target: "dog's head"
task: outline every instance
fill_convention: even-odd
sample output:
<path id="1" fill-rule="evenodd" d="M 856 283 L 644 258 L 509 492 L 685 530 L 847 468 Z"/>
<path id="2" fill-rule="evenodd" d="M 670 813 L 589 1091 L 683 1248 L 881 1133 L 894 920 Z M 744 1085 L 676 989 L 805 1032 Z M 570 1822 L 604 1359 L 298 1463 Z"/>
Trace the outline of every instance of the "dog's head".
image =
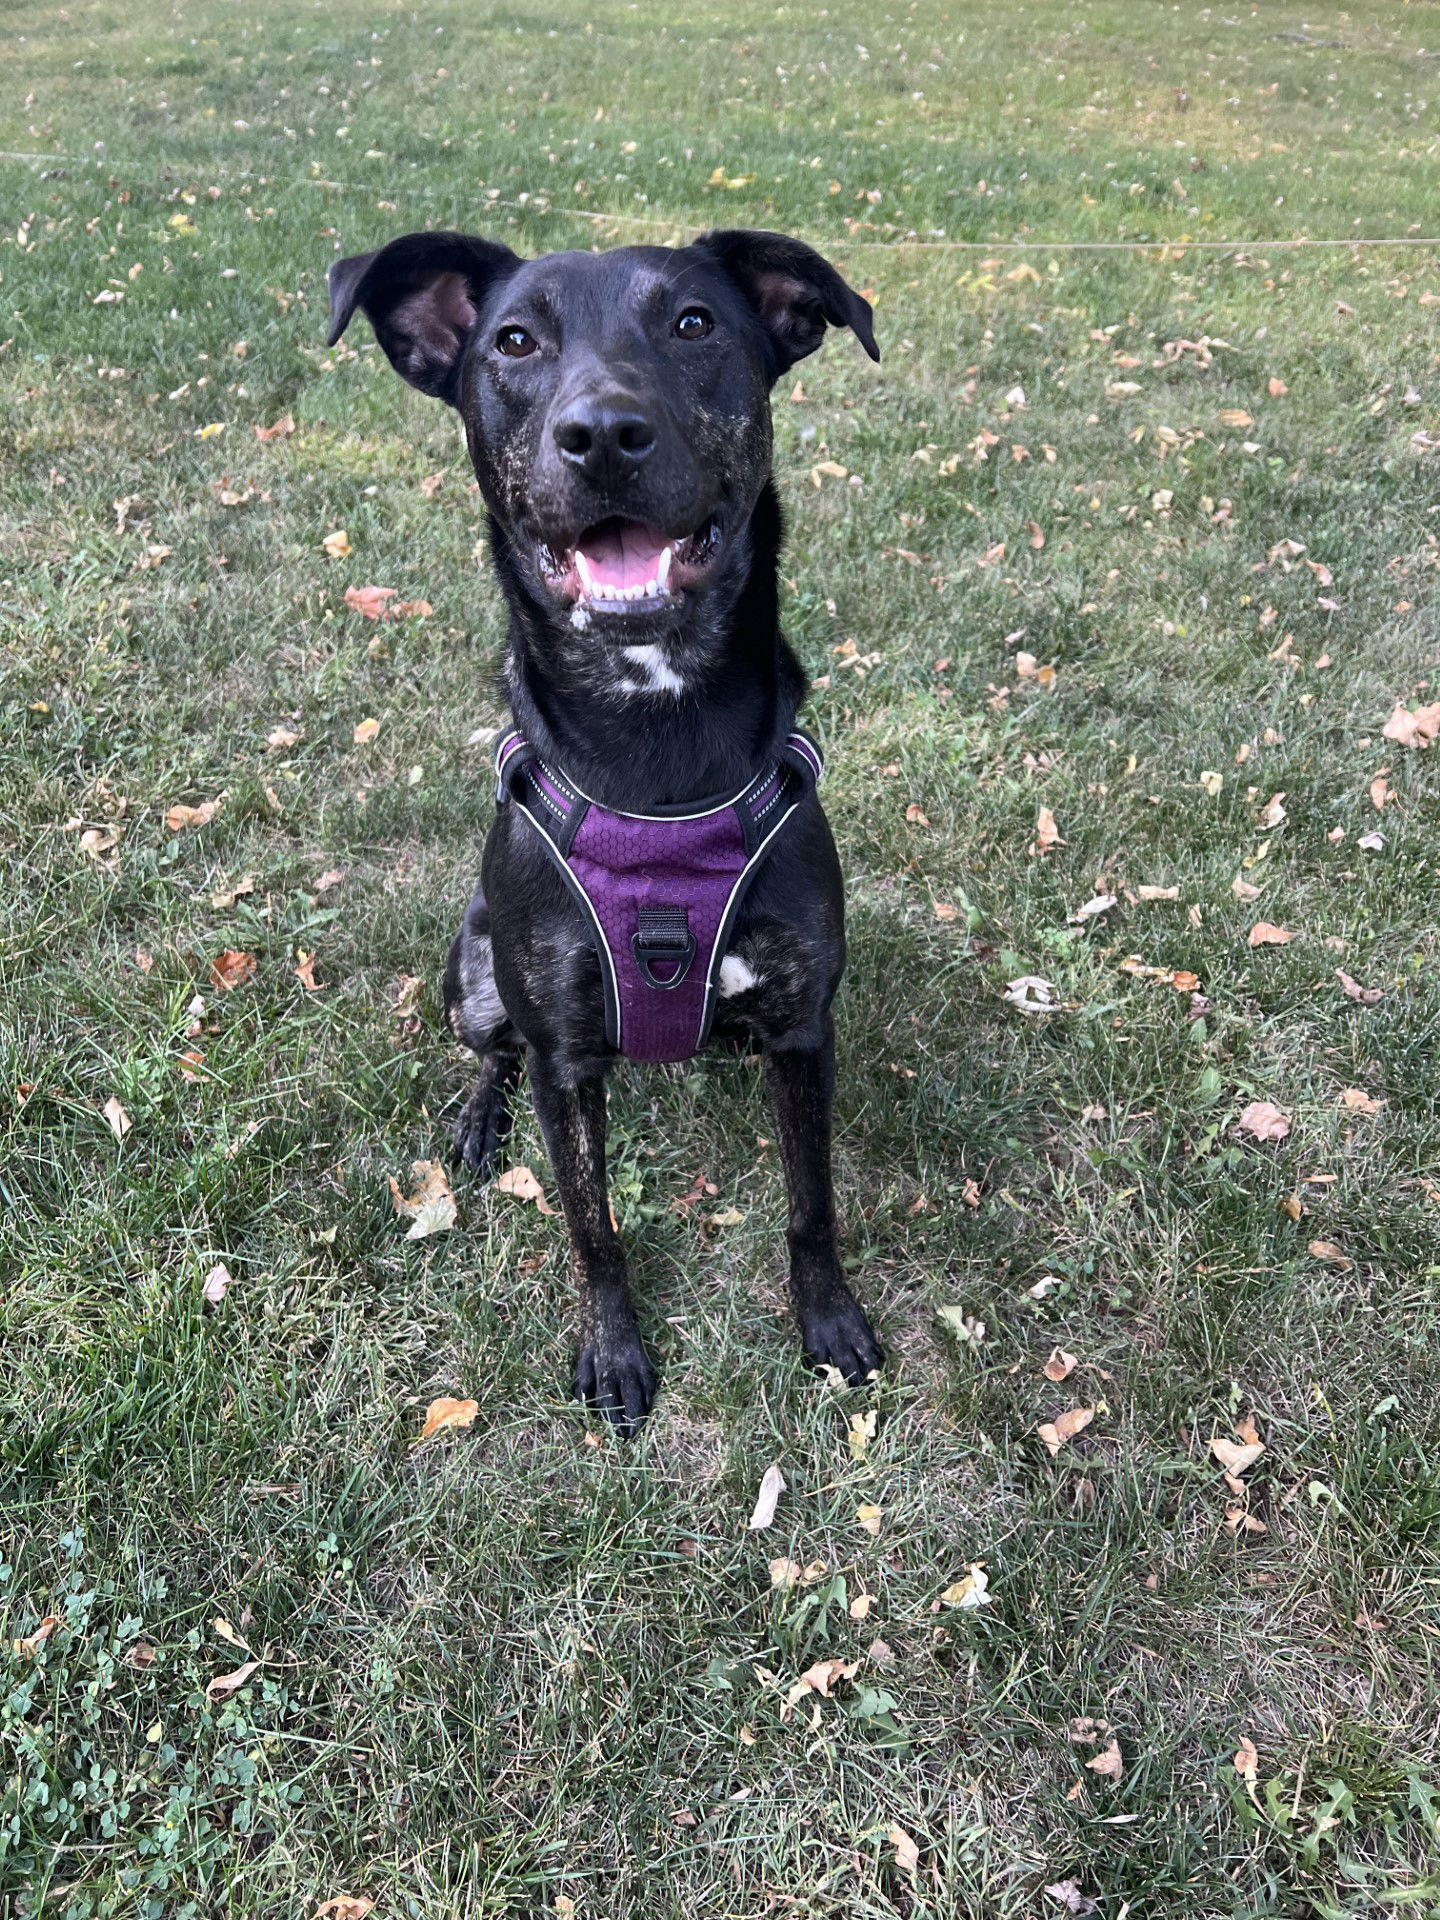
<path id="1" fill-rule="evenodd" d="M 877 360 L 870 305 L 810 246 L 776 233 L 711 231 L 683 249 L 632 247 L 602 253 L 560 252 L 525 261 L 501 244 L 454 232 L 415 233 L 330 267 L 332 346 L 360 307 L 393 366 L 407 381 L 459 410 L 486 505 L 501 530 L 514 583 L 550 623 L 631 643 L 682 631 L 699 604 L 744 576 L 745 530 L 771 468 L 770 387 L 785 370 L 819 346 L 828 325 L 849 327 Z"/>

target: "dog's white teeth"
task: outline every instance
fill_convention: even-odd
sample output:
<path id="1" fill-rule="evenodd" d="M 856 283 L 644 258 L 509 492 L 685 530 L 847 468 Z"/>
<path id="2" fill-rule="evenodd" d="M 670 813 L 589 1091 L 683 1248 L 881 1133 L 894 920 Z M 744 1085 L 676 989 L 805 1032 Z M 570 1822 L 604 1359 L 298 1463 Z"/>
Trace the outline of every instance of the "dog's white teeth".
<path id="1" fill-rule="evenodd" d="M 588 561 L 582 549 L 576 548 L 575 553 L 575 561 L 576 569 L 586 594 L 593 597 L 595 593 L 595 585 Z"/>
<path id="2" fill-rule="evenodd" d="M 651 585 L 654 590 L 660 592 L 667 590 L 668 578 L 673 556 L 673 548 L 668 545 L 662 551 L 659 561 L 656 575 Z"/>

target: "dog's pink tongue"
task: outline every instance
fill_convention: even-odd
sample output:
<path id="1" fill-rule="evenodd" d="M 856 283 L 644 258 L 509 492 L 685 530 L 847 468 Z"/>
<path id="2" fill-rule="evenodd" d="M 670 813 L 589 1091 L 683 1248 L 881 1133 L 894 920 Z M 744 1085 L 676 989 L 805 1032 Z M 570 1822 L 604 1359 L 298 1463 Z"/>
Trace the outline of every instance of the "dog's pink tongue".
<path id="1" fill-rule="evenodd" d="M 603 589 L 622 590 L 645 585 L 656 576 L 660 558 L 666 543 L 656 530 L 642 523 L 627 521 L 603 531 L 582 542 L 579 550 L 583 553 L 595 585 Z"/>

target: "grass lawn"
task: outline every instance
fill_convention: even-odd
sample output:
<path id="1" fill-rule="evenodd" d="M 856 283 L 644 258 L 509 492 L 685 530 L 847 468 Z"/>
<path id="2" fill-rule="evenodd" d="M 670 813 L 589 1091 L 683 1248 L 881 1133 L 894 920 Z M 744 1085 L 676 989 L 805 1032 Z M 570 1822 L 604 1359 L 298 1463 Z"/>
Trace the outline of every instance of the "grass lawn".
<path id="1" fill-rule="evenodd" d="M 0 135 L 0 705 L 0 1913 L 37 1920 L 336 1915 L 681 1917 L 1440 1915 L 1440 821 L 1434 748 L 1384 735 L 1393 712 L 1440 702 L 1440 262 L 1431 246 L 1283 251 L 1284 238 L 1431 237 L 1440 139 L 1440 13 L 1432 6 L 1027 5 L 460 5 L 12 4 Z M 613 1193 L 663 1394 L 643 1439 L 622 1445 L 568 1403 L 572 1292 L 559 1224 L 522 1198 L 457 1180 L 458 1225 L 410 1242 L 388 1186 L 443 1150 L 468 1067 L 437 1021 L 439 971 L 491 817 L 501 615 L 455 418 L 397 381 L 362 326 L 324 350 L 328 262 L 424 224 L 465 224 L 528 250 L 680 237 L 717 222 L 797 231 L 874 294 L 882 366 L 841 335 L 777 392 L 777 472 L 789 519 L 784 618 L 809 667 L 851 904 L 837 1155 L 847 1257 L 893 1362 L 873 1390 L 837 1393 L 803 1372 L 785 1305 L 782 1189 L 755 1063 L 725 1056 L 613 1078 Z M 417 1443 L 428 1402 L 474 1397 L 474 1424 Z M 363 585 L 430 608 L 378 623 L 345 603 Z M 745 1527 L 768 1464 L 789 1483 L 769 1530 Z M 550 1174 L 523 1102 L 510 1163 Z M 1054 252 L 1045 240 L 1140 240 L 1148 250 Z M 1024 975 L 1048 982 L 1048 1013 L 1005 998 Z M 232 991 L 211 980 L 223 952 L 256 959 Z M 1260 1140 L 1237 1123 L 1259 1102 L 1283 1114 Z"/>

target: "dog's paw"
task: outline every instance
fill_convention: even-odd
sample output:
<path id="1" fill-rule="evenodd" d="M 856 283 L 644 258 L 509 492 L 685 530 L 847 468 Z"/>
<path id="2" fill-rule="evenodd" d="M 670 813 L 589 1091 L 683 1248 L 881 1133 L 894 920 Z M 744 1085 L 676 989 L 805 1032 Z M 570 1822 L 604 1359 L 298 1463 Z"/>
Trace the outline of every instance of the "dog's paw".
<path id="1" fill-rule="evenodd" d="M 575 1380 L 575 1397 L 604 1415 L 622 1438 L 634 1438 L 654 1402 L 657 1389 L 656 1376 L 637 1332 L 627 1336 L 587 1342 L 579 1352 Z"/>
<path id="2" fill-rule="evenodd" d="M 850 1386 L 863 1384 L 872 1372 L 884 1366 L 884 1355 L 864 1311 L 846 1289 L 830 1294 L 821 1304 L 799 1309 L 803 1352 L 808 1362 L 817 1369 L 836 1368 Z"/>
<path id="3" fill-rule="evenodd" d="M 480 1181 L 488 1181 L 495 1172 L 499 1155 L 510 1133 L 513 1119 L 508 1087 L 501 1081 L 486 1079 L 476 1086 L 451 1128 L 455 1155 Z"/>

